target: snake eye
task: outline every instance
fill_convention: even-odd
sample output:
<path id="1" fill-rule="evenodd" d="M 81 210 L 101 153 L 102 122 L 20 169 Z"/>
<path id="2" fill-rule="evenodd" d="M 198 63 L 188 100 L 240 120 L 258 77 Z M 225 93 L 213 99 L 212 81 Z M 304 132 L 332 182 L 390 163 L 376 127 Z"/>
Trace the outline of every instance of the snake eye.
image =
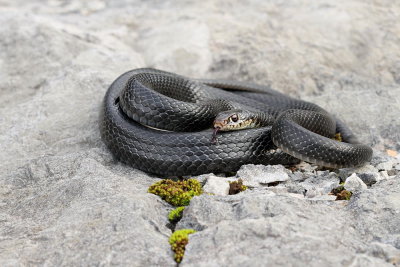
<path id="1" fill-rule="evenodd" d="M 231 118 L 232 122 L 237 122 L 238 120 L 239 119 L 237 114 L 233 114 L 230 118 Z"/>

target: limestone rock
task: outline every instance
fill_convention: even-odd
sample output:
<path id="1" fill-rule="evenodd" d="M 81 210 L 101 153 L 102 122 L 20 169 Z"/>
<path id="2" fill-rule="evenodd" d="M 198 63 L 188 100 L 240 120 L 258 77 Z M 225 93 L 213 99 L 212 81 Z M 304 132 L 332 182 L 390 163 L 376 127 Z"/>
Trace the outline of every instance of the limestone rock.
<path id="1" fill-rule="evenodd" d="M 280 182 L 287 181 L 289 178 L 288 171 L 281 165 L 258 165 L 248 164 L 250 165 L 245 165 L 240 168 L 237 173 L 237 176 L 242 179 L 245 185 L 256 187 L 262 185 L 266 185 L 270 183 Z"/>
<path id="2" fill-rule="evenodd" d="M 400 179 L 387 180 L 373 186 L 371 190 L 365 190 L 352 197 L 349 204 L 343 207 L 342 203 L 322 199 L 317 201 L 305 198 L 296 198 L 286 195 L 266 194 L 261 190 L 250 191 L 241 196 L 217 197 L 204 196 L 196 197 L 185 214 L 189 219 L 181 221 L 178 225 L 179 228 L 190 227 L 203 230 L 192 238 L 186 249 L 186 253 L 182 264 L 186 266 L 232 265 L 236 266 L 265 264 L 278 265 L 299 265 L 309 262 L 309 257 L 317 258 L 326 265 L 361 264 L 376 264 L 384 266 L 389 266 L 397 260 L 399 239 L 398 233 L 399 221 L 391 215 L 399 212 Z M 382 247 L 372 249 L 376 240 L 382 240 Z M 201 251 L 207 251 L 207 257 L 203 257 Z M 331 246 L 340 242 L 341 246 Z M 224 258 L 220 255 L 231 255 Z M 319 223 L 309 223 L 313 221 Z"/>
<path id="3" fill-rule="evenodd" d="M 376 167 L 377 169 L 381 171 L 387 171 L 392 169 L 394 164 L 394 162 L 390 160 L 385 162 L 379 163 Z"/>
<path id="4" fill-rule="evenodd" d="M 0 266 L 176 266 L 168 241 L 171 231 L 167 226 L 167 216 L 172 207 L 147 191 L 148 187 L 162 177 L 154 177 L 120 163 L 111 154 L 101 140 L 98 128 L 100 106 L 107 88 L 116 77 L 128 70 L 141 67 L 154 67 L 197 78 L 223 78 L 261 83 L 292 96 L 316 103 L 346 122 L 362 142 L 374 147 L 374 156 L 370 164 L 357 170 L 351 168 L 338 170 L 341 180 L 355 172 L 370 188 L 353 195 L 350 201 L 333 201 L 326 193 L 338 182 L 335 174 L 326 173 L 307 163 L 302 163 L 294 173 L 280 166 L 272 167 L 246 166 L 241 173 L 254 188 L 232 196 L 201 196 L 193 198 L 177 228 L 193 228 L 199 231 L 190 240 L 182 266 L 257 266 L 261 265 L 352 266 L 362 265 L 391 266 L 398 263 L 400 223 L 399 182 L 400 160 L 400 120 L 400 85 L 400 29 L 398 1 L 369 1 L 342 0 L 336 1 L 264 1 L 260 0 L 240 1 L 155 1 L 53 0 L 43 1 L 1 0 L 0 8 Z M 308 197 L 304 197 L 306 188 L 310 188 Z M 212 175 L 201 176 L 204 182 Z"/>
<path id="5" fill-rule="evenodd" d="M 206 183 L 203 187 L 203 190 L 204 192 L 216 195 L 228 195 L 229 193 L 229 180 L 220 177 L 214 176 L 209 176 Z"/>
<path id="6" fill-rule="evenodd" d="M 318 196 L 325 195 L 329 194 L 332 190 L 333 189 L 339 186 L 340 180 L 336 173 L 332 172 L 323 172 L 318 175 L 314 175 L 308 178 L 299 184 L 306 190 L 306 196 L 309 197 L 313 197 Z"/>
<path id="7" fill-rule="evenodd" d="M 365 173 L 361 173 L 357 175 L 367 186 L 370 186 L 374 184 L 380 180 L 382 179 L 380 174 L 376 172 L 367 172 Z"/>
<path id="8" fill-rule="evenodd" d="M 367 189 L 367 185 L 354 173 L 349 177 L 347 178 L 344 184 L 344 187 L 345 189 L 354 193 L 359 192 L 363 190 Z"/>

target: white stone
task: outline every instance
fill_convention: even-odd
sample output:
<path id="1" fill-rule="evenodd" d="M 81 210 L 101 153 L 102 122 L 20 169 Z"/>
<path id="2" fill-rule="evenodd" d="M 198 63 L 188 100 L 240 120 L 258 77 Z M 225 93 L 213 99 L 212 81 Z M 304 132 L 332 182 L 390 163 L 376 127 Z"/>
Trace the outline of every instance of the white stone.
<path id="1" fill-rule="evenodd" d="M 289 179 L 288 172 L 282 165 L 258 165 L 248 164 L 250 165 L 245 165 L 241 167 L 237 173 L 237 176 L 243 180 L 245 185 L 247 185 L 255 187 L 275 182 L 281 182 L 285 181 Z"/>
<path id="2" fill-rule="evenodd" d="M 308 198 L 313 198 L 319 195 L 321 195 L 315 187 L 311 187 L 309 188 L 308 188 L 305 194 L 305 197 Z"/>
<path id="3" fill-rule="evenodd" d="M 393 161 L 385 161 L 387 162 L 383 162 L 377 165 L 376 167 L 378 170 L 382 170 L 386 171 L 392 169 L 393 167 Z"/>
<path id="4" fill-rule="evenodd" d="M 209 193 L 216 195 L 228 195 L 229 193 L 229 180 L 220 177 L 214 176 L 209 176 L 206 183 L 203 187 L 204 192 Z"/>
<path id="5" fill-rule="evenodd" d="M 333 195 L 320 195 L 322 196 L 317 196 L 312 198 L 308 198 L 309 200 L 316 201 L 335 201 L 337 197 Z"/>
<path id="6" fill-rule="evenodd" d="M 381 171 L 379 172 L 380 176 L 380 180 L 383 180 L 390 179 L 390 177 L 387 172 L 388 171 Z"/>
<path id="7" fill-rule="evenodd" d="M 271 186 L 273 187 L 268 187 L 267 190 L 275 193 L 276 194 L 288 194 L 288 191 L 286 187 L 280 186 Z"/>
<path id="8" fill-rule="evenodd" d="M 354 173 L 349 177 L 347 178 L 344 184 L 344 188 L 349 191 L 353 192 L 353 193 L 362 191 L 363 190 L 367 189 L 367 185 Z"/>

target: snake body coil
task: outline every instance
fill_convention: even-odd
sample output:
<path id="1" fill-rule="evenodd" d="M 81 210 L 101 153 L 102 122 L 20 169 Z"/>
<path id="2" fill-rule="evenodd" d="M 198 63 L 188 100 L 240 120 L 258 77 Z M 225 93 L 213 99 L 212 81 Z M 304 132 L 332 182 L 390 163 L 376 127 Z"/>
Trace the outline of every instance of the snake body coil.
<path id="1" fill-rule="evenodd" d="M 103 140 L 115 156 L 120 160 L 146 172 L 169 176 L 194 175 L 213 172 L 232 172 L 238 170 L 242 164 L 297 164 L 300 159 L 335 168 L 361 165 L 371 159 L 373 149 L 359 143 L 349 129 L 341 122 L 332 118 L 325 110 L 314 104 L 288 97 L 267 87 L 239 82 L 216 80 L 193 80 L 175 74 L 153 69 L 136 69 L 123 74 L 112 83 L 105 96 L 101 116 L 100 129 Z M 237 108 L 260 112 L 270 121 L 270 125 L 265 127 L 220 133 L 216 144 L 210 141 L 212 133 L 210 128 L 215 117 L 219 112 Z M 345 142 L 341 142 L 331 139 L 339 131 Z"/>

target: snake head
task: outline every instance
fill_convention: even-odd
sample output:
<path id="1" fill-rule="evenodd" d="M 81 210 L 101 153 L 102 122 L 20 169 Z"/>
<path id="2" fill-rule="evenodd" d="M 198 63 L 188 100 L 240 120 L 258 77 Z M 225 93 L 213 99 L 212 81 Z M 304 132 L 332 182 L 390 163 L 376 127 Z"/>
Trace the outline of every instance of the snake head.
<path id="1" fill-rule="evenodd" d="M 220 112 L 216 117 L 213 124 L 214 128 L 214 129 L 218 128 L 218 131 L 229 131 L 246 129 L 255 127 L 253 126 L 254 119 L 251 112 L 237 109 L 238 110 L 231 110 Z"/>
<path id="2" fill-rule="evenodd" d="M 255 127 L 254 123 L 254 119 L 251 112 L 246 111 L 242 110 L 230 110 L 224 111 L 219 113 L 216 117 L 213 124 L 214 129 L 211 142 L 214 144 L 218 142 L 216 136 L 218 132 L 223 131 L 230 131 L 246 129 Z"/>

